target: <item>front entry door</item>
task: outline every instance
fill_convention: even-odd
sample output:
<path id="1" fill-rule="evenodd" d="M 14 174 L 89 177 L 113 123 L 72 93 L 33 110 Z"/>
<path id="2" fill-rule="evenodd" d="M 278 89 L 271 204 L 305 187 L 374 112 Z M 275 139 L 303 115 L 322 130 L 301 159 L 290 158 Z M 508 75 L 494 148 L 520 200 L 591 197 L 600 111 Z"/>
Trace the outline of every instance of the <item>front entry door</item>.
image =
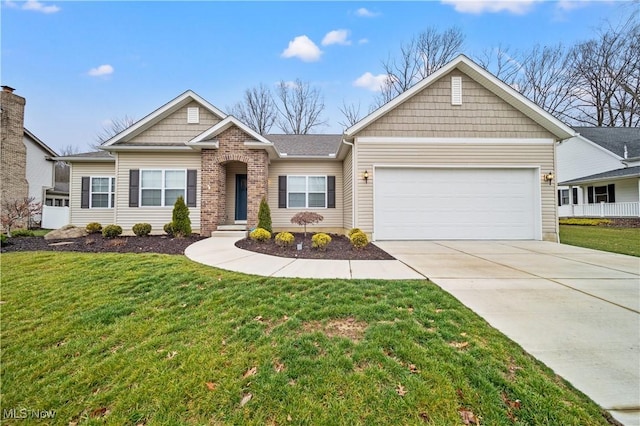
<path id="1" fill-rule="evenodd" d="M 235 210 L 235 221 L 247 221 L 247 174 L 236 174 L 236 187 Z"/>

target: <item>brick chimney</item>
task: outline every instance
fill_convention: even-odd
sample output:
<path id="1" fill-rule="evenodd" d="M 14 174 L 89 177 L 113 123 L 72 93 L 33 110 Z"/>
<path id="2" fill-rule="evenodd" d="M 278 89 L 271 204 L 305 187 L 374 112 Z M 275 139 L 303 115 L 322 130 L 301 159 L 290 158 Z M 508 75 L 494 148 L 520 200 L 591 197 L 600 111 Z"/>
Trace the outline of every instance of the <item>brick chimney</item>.
<path id="1" fill-rule="evenodd" d="M 15 89 L 3 85 L 0 94 L 0 111 L 1 119 L 0 132 L 1 136 L 0 141 L 0 201 L 16 199 L 22 199 L 28 196 L 28 183 L 26 177 L 26 148 L 23 141 L 24 129 L 24 119 L 25 99 L 13 93 Z"/>

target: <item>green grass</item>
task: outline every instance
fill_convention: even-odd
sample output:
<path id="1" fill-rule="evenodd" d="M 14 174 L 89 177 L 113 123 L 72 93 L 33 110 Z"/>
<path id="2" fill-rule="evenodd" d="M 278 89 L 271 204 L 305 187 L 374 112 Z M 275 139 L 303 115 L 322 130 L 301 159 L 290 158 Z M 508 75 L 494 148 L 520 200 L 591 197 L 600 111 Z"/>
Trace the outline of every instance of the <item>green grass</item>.
<path id="1" fill-rule="evenodd" d="M 56 410 L 55 424 L 175 425 L 184 424 L 421 424 L 446 425 L 463 424 L 461 413 L 469 412 L 487 425 L 588 425 L 607 424 L 605 412 L 445 292 L 428 281 L 324 280 L 262 278 L 227 272 L 195 264 L 182 256 L 138 254 L 90 254 L 38 252 L 2 254 L 1 357 L 3 409 Z M 250 393 L 253 397 L 242 407 L 241 400 Z"/>
<path id="2" fill-rule="evenodd" d="M 634 256 L 640 256 L 640 228 L 614 228 L 595 226 L 580 226 L 560 225 L 560 242 L 566 244 Z"/>

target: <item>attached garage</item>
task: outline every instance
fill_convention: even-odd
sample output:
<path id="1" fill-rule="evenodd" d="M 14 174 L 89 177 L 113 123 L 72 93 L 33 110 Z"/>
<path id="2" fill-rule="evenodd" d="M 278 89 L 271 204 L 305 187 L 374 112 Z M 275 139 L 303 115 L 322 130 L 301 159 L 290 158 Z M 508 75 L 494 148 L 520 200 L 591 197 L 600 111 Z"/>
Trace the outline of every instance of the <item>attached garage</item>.
<path id="1" fill-rule="evenodd" d="M 541 238 L 541 200 L 538 168 L 496 168 L 450 167 L 436 168 L 414 167 L 379 167 L 375 168 L 373 175 L 374 205 L 374 239 L 379 240 L 464 239 L 513 240 Z"/>

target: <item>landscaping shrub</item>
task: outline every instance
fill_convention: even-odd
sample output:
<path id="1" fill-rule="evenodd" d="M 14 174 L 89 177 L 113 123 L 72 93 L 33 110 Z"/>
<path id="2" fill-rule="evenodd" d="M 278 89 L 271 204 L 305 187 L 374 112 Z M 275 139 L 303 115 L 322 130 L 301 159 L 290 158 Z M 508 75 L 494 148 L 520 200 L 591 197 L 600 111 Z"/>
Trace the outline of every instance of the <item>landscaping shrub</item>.
<path id="1" fill-rule="evenodd" d="M 117 225 L 107 225 L 102 229 L 102 233 L 103 237 L 108 238 L 114 238 L 122 234 L 123 231 L 121 226 Z"/>
<path id="2" fill-rule="evenodd" d="M 312 236 L 312 247 L 324 251 L 331 241 L 331 237 L 328 235 L 324 233 L 318 233 Z"/>
<path id="3" fill-rule="evenodd" d="M 0 245 L 2 246 L 6 246 L 8 243 L 8 237 L 4 234 L 0 234 Z"/>
<path id="4" fill-rule="evenodd" d="M 163 229 L 166 234 L 170 236 L 173 236 L 173 222 L 172 222 L 165 224 L 163 227 Z"/>
<path id="5" fill-rule="evenodd" d="M 183 197 L 181 196 L 175 201 L 172 217 L 172 235 L 179 238 L 183 237 L 187 237 L 191 235 L 192 231 L 191 226 L 191 222 L 189 216 L 189 210 L 184 201 Z"/>
<path id="6" fill-rule="evenodd" d="M 152 227 L 150 224 L 146 223 L 136 223 L 132 228 L 132 230 L 136 236 L 147 236 L 151 233 Z"/>
<path id="7" fill-rule="evenodd" d="M 262 228 L 256 228 L 251 232 L 249 236 L 252 240 L 262 242 L 269 240 L 271 237 L 271 233 L 268 231 Z"/>
<path id="8" fill-rule="evenodd" d="M 272 234 L 272 222 L 270 208 L 264 196 L 260 203 L 258 217 L 258 227 L 266 230 Z"/>
<path id="9" fill-rule="evenodd" d="M 323 220 L 323 216 L 314 212 L 300 212 L 295 215 L 291 218 L 291 222 L 300 226 L 304 226 L 304 236 L 306 239 L 306 229 L 307 225 L 321 222 Z"/>
<path id="10" fill-rule="evenodd" d="M 295 237 L 291 233 L 287 232 L 281 232 L 276 235 L 275 240 L 276 245 L 280 246 L 281 247 L 289 247 L 293 245 L 295 241 Z"/>
<path id="11" fill-rule="evenodd" d="M 593 218 L 564 218 L 559 220 L 559 225 L 571 225 L 588 226 L 592 226 L 607 225 L 611 223 L 611 220 L 607 219 Z"/>
<path id="12" fill-rule="evenodd" d="M 12 237 L 31 237 L 35 236 L 35 233 L 33 231 L 26 229 L 17 229 L 12 231 Z"/>
<path id="13" fill-rule="evenodd" d="M 92 223 L 87 224 L 86 229 L 87 233 L 91 234 L 94 233 L 98 233 L 102 231 L 102 226 L 100 223 L 94 222 L 90 222 Z"/>
<path id="14" fill-rule="evenodd" d="M 361 249 L 365 247 L 366 247 L 369 242 L 367 237 L 365 233 L 364 233 L 360 231 L 354 233 L 350 236 L 350 240 L 352 245 L 355 249 Z"/>
<path id="15" fill-rule="evenodd" d="M 363 232 L 358 228 L 353 228 L 348 231 L 348 237 L 351 238 L 353 234 L 360 232 Z"/>

